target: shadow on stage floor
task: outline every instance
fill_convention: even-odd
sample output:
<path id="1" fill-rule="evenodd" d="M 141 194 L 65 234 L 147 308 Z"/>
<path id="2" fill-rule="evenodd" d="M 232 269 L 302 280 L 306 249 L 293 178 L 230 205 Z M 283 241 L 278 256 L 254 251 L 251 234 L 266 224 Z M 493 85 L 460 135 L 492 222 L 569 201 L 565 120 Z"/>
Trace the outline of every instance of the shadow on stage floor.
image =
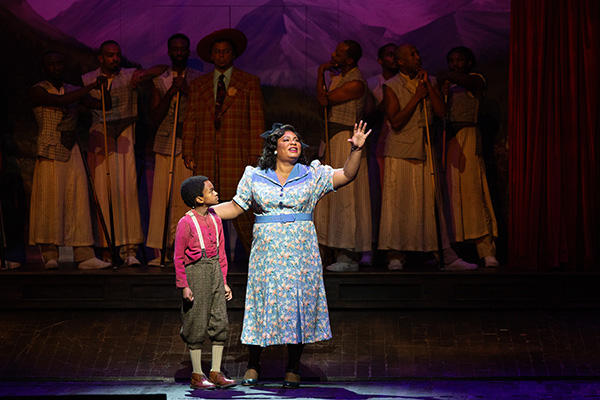
<path id="1" fill-rule="evenodd" d="M 282 390 L 277 382 L 268 382 L 256 387 L 245 387 L 239 386 L 224 390 L 204 391 L 190 389 L 187 385 L 163 381 L 96 381 L 82 382 L 72 381 L 50 382 L 34 382 L 27 386 L 14 382 L 0 382 L 0 390 L 7 396 L 30 396 L 13 398 L 22 400 L 39 399 L 41 395 L 72 400 L 103 400 L 108 398 L 118 400 L 168 400 L 196 398 L 211 399 L 270 399 L 277 398 L 294 400 L 313 399 L 342 399 L 346 400 L 389 399 L 419 400 L 486 399 L 502 400 L 515 399 L 560 399 L 567 400 L 600 398 L 598 383 L 593 381 L 527 381 L 469 380 L 413 380 L 409 381 L 309 383 L 296 390 Z M 0 396 L 0 400 L 10 398 Z"/>

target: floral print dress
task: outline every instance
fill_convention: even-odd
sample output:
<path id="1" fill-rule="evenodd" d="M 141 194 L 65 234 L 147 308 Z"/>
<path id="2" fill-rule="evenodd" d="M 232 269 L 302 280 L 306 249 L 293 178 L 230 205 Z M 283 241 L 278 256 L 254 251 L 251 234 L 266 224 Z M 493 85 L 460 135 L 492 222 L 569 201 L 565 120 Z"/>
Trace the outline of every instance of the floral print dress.
<path id="1" fill-rule="evenodd" d="M 322 266 L 315 227 L 312 221 L 296 221 L 292 222 L 277 222 L 255 223 L 253 230 L 253 239 L 249 262 L 249 269 L 244 318 L 241 340 L 243 344 L 265 346 L 281 344 L 311 343 L 331 338 L 328 310 L 322 274 Z M 275 171 L 248 167 L 239 183 L 234 201 L 245 210 L 252 208 L 256 215 L 270 215 L 312 213 L 318 200 L 333 189 L 333 169 L 314 160 L 310 166 L 296 164 L 285 184 L 281 185 Z"/>

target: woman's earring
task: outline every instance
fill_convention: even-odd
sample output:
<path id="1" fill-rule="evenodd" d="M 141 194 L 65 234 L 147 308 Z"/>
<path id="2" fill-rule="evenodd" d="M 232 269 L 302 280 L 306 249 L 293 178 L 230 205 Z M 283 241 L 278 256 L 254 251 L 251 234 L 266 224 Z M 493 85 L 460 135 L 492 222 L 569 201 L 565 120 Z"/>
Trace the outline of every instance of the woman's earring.
<path id="1" fill-rule="evenodd" d="M 276 149 L 274 152 L 274 155 L 277 155 L 278 153 Z"/>

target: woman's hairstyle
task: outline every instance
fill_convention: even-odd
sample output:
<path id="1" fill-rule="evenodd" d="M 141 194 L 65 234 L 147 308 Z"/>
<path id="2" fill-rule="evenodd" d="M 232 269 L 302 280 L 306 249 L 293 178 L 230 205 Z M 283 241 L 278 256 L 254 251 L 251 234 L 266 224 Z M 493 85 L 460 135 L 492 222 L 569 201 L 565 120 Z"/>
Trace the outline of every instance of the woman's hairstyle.
<path id="1" fill-rule="evenodd" d="M 277 145 L 278 139 L 282 137 L 287 131 L 291 131 L 296 135 L 301 146 L 302 150 L 298 159 L 297 162 L 304 165 L 309 165 L 303 150 L 306 145 L 302 141 L 301 135 L 297 132 L 293 126 L 288 124 L 274 123 L 271 130 L 264 132 L 261 137 L 265 138 L 265 142 L 262 155 L 259 159 L 258 164 L 258 168 L 265 170 L 276 170 L 276 156 L 275 152 L 277 149 Z"/>
<path id="2" fill-rule="evenodd" d="M 203 196 L 203 194 L 205 183 L 208 179 L 206 176 L 199 175 L 197 176 L 193 176 L 188 178 L 183 181 L 180 187 L 181 196 L 184 202 L 188 207 L 193 208 L 196 206 L 196 198 L 199 196 Z"/>

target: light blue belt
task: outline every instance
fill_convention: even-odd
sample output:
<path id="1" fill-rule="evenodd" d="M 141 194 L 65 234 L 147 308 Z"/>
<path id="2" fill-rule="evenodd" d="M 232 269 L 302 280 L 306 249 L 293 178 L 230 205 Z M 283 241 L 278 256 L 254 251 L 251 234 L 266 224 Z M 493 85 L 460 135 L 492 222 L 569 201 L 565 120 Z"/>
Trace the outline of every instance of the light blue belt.
<path id="1" fill-rule="evenodd" d="M 293 214 L 268 215 L 256 215 L 255 223 L 270 223 L 279 222 L 283 223 L 299 221 L 312 221 L 312 213 L 297 213 Z"/>

